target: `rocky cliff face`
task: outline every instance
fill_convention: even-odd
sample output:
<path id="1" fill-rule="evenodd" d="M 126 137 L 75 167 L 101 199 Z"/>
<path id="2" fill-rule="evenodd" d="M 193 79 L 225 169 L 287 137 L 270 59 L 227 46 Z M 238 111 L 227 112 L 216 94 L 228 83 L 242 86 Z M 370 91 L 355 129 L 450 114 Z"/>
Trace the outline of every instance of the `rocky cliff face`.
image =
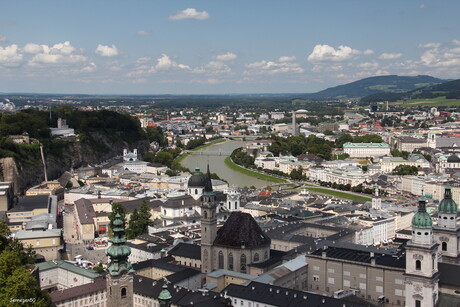
<path id="1" fill-rule="evenodd" d="M 105 151 L 96 151 L 93 146 L 86 143 L 77 142 L 70 144 L 64 149 L 62 154 L 58 156 L 49 154 L 45 156 L 47 170 L 48 180 L 53 180 L 59 178 L 63 172 L 68 171 L 72 168 L 76 169 L 84 165 L 92 165 L 101 163 L 115 156 L 122 154 L 124 148 L 132 149 L 137 148 L 140 156 L 148 150 L 149 142 L 146 140 L 130 145 L 121 140 L 110 140 L 102 135 L 98 135 L 97 140 L 105 145 L 109 149 Z M 21 166 L 16 163 L 13 158 L 2 158 L 0 161 L 0 181 L 10 181 L 14 182 L 15 192 L 23 193 L 26 189 L 43 182 L 45 178 L 43 165 L 40 160 L 34 165 Z"/>

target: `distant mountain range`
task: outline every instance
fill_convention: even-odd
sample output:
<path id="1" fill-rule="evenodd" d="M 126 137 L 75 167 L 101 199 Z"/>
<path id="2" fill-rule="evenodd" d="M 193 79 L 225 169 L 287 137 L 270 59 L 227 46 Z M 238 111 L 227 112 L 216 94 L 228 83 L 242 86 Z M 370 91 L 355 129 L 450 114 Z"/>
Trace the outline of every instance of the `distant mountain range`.
<path id="1" fill-rule="evenodd" d="M 434 86 L 449 81 L 425 75 L 413 76 L 405 76 L 389 75 L 387 76 L 382 76 L 370 77 L 346 84 L 333 87 L 314 93 L 305 95 L 306 98 L 315 99 L 340 98 L 358 98 L 381 93 L 404 93 L 430 86 Z"/>

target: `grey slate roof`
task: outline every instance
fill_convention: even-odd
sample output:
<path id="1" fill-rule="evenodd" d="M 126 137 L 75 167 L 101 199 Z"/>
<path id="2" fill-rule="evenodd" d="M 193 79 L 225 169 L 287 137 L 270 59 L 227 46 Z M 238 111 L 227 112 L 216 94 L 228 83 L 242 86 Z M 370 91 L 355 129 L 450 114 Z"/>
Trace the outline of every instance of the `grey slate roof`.
<path id="1" fill-rule="evenodd" d="M 350 303 L 341 299 L 335 299 L 333 298 L 291 289 L 256 282 L 252 281 L 247 286 L 232 284 L 229 285 L 222 291 L 232 297 L 258 302 L 272 306 L 285 307 L 325 306 L 332 307 L 354 307 L 367 306 L 356 303 Z"/>
<path id="2" fill-rule="evenodd" d="M 214 245 L 228 246 L 233 247 L 240 247 L 244 244 L 245 248 L 255 248 L 270 245 L 271 241 L 269 237 L 264 233 L 250 214 L 239 212 L 232 212 L 227 220 L 221 229 L 219 229 L 215 240 L 214 241 Z"/>

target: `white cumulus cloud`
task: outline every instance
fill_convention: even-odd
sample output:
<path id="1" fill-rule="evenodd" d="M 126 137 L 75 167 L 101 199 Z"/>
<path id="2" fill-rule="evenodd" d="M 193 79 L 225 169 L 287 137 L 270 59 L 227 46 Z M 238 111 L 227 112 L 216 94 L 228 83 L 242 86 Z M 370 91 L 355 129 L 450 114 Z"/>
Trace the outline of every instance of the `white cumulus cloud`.
<path id="1" fill-rule="evenodd" d="M 143 36 L 149 35 L 149 32 L 145 30 L 139 30 L 137 33 L 138 35 Z"/>
<path id="2" fill-rule="evenodd" d="M 460 45 L 460 40 L 454 40 L 451 42 L 455 45 Z"/>
<path id="3" fill-rule="evenodd" d="M 363 53 L 356 49 L 346 46 L 341 45 L 336 50 L 334 47 L 324 44 L 325 45 L 317 44 L 314 48 L 311 54 L 307 58 L 309 62 L 326 62 L 330 61 L 337 62 L 343 61 L 351 59 L 356 55 Z"/>
<path id="4" fill-rule="evenodd" d="M 424 52 L 420 58 L 422 64 L 429 67 L 447 67 L 460 66 L 460 46 L 455 48 L 435 48 L 429 49 Z"/>
<path id="5" fill-rule="evenodd" d="M 45 48 L 49 51 L 49 47 L 45 45 L 40 45 L 33 43 L 27 43 L 22 49 L 23 52 L 25 53 L 32 54 L 36 54 L 44 52 Z"/>
<path id="6" fill-rule="evenodd" d="M 421 44 L 420 43 L 419 48 L 437 48 L 441 46 L 441 44 L 439 43 L 429 42 L 431 43 Z"/>
<path id="7" fill-rule="evenodd" d="M 179 64 L 170 59 L 170 57 L 168 55 L 164 54 L 163 53 L 161 57 L 157 59 L 157 64 L 155 65 L 155 69 L 160 70 L 164 70 L 181 69 L 185 69 L 190 70 L 190 67 L 186 65 L 182 64 Z"/>
<path id="8" fill-rule="evenodd" d="M 118 56 L 119 54 L 117 47 L 115 45 L 109 46 L 99 44 L 96 49 L 95 52 L 97 55 L 105 57 L 109 57 Z"/>
<path id="9" fill-rule="evenodd" d="M 23 56 L 19 51 L 19 47 L 15 44 L 12 45 L 4 47 L 0 47 L 0 65 L 4 66 L 5 67 L 17 67 L 21 65 L 22 64 Z"/>
<path id="10" fill-rule="evenodd" d="M 261 75 L 265 74 L 270 75 L 282 73 L 303 73 L 304 69 L 297 63 L 293 62 L 269 61 L 264 60 L 244 65 L 248 68 L 243 74 L 250 75 Z"/>
<path id="11" fill-rule="evenodd" d="M 366 62 L 358 64 L 358 67 L 363 69 L 366 70 L 374 70 L 378 68 L 379 66 L 380 65 L 376 62 Z"/>
<path id="12" fill-rule="evenodd" d="M 218 61 L 228 61 L 235 60 L 237 57 L 238 56 L 234 53 L 229 52 L 222 54 L 216 56 L 215 59 Z"/>
<path id="13" fill-rule="evenodd" d="M 210 15 L 205 11 L 200 12 L 198 11 L 194 8 L 188 8 L 181 11 L 176 12 L 176 14 L 169 17 L 170 22 L 171 21 L 175 21 L 187 19 L 204 20 L 210 18 Z"/>
<path id="14" fill-rule="evenodd" d="M 294 56 L 283 56 L 279 57 L 278 61 L 281 62 L 292 62 L 296 60 L 296 57 Z"/>
<path id="15" fill-rule="evenodd" d="M 84 56 L 76 53 L 76 48 L 71 45 L 69 41 L 64 42 L 56 44 L 50 47 L 46 45 L 27 44 L 25 47 L 27 46 L 26 50 L 30 53 L 35 54 L 29 62 L 30 65 L 51 64 L 65 64 L 81 62 L 85 61 L 88 59 Z"/>
<path id="16" fill-rule="evenodd" d="M 0 43 L 3 42 L 4 42 L 8 39 L 4 36 L 1 36 L 0 34 Z"/>
<path id="17" fill-rule="evenodd" d="M 403 54 L 401 53 L 382 53 L 379 57 L 379 59 L 388 60 L 397 59 L 401 57 L 402 57 Z"/>

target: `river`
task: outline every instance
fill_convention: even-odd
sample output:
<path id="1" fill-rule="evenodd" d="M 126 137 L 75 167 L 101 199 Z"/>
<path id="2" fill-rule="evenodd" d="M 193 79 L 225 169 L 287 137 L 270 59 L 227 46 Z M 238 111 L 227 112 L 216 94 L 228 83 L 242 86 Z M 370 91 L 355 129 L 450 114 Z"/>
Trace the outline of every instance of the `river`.
<path id="1" fill-rule="evenodd" d="M 212 173 L 216 173 L 220 178 L 227 180 L 230 185 L 241 187 L 248 187 L 252 186 L 259 187 L 267 186 L 270 182 L 258 179 L 233 170 L 227 167 L 224 162 L 226 156 L 224 155 L 220 156 L 219 153 L 230 153 L 235 149 L 243 146 L 243 141 L 228 140 L 228 141 L 206 147 L 186 157 L 181 164 L 191 170 L 193 170 L 198 167 L 204 172 L 209 161 L 210 170 Z M 216 153 L 216 155 L 200 155 L 199 152 Z"/>

